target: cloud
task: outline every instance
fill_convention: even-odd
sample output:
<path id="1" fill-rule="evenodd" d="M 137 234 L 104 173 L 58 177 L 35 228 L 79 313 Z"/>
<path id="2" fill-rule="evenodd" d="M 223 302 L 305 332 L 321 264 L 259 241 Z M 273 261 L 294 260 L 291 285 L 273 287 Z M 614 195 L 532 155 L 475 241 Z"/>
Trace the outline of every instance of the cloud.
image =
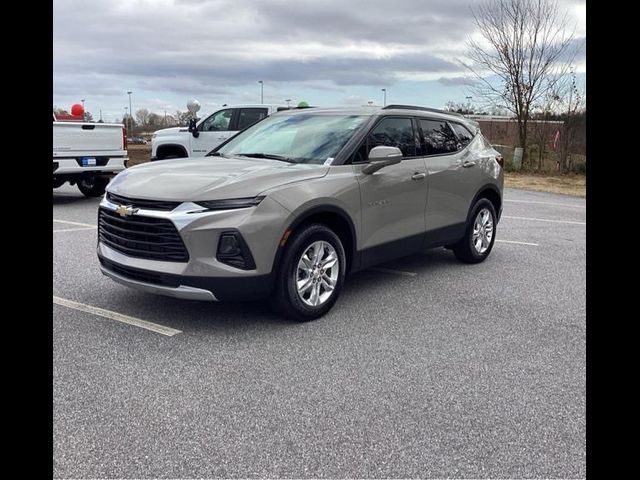
<path id="1" fill-rule="evenodd" d="M 464 76 L 458 76 L 456 77 L 440 77 L 437 81 L 441 84 L 445 86 L 450 86 L 454 87 L 463 86 L 473 86 L 478 82 L 472 78 Z"/>
<path id="2" fill-rule="evenodd" d="M 148 97 L 200 95 L 239 99 L 252 93 L 251 86 L 260 79 L 283 91 L 301 89 L 329 92 L 335 90 L 335 99 L 346 97 L 348 88 L 363 86 L 389 86 L 408 78 L 432 75 L 443 85 L 459 87 L 464 70 L 455 60 L 463 52 L 466 39 L 474 31 L 470 10 L 474 0 L 349 0 L 91 0 L 56 0 L 53 4 L 53 46 L 54 98 L 75 95 L 118 97 L 127 89 L 148 93 Z M 113 108 L 120 111 L 120 99 Z"/>

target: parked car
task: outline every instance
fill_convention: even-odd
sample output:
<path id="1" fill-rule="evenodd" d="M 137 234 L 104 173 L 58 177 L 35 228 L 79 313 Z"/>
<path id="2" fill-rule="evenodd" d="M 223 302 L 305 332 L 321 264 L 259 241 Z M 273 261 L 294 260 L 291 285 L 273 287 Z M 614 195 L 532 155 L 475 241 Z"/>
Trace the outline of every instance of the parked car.
<path id="1" fill-rule="evenodd" d="M 291 110 L 271 115 L 214 149 L 207 157 L 144 164 L 130 168 L 112 180 L 100 205 L 98 255 L 103 273 L 119 283 L 144 291 L 188 299 L 213 300 L 247 300 L 268 297 L 278 312 L 297 320 L 310 320 L 325 314 L 337 301 L 347 273 L 430 248 L 446 246 L 464 263 L 484 262 L 492 250 L 502 208 L 503 159 L 482 135 L 476 123 L 456 114 L 420 107 L 393 105 L 382 108 Z"/>
<path id="2" fill-rule="evenodd" d="M 53 119 L 53 189 L 57 188 L 68 182 L 72 185 L 77 185 L 79 189 L 85 196 L 94 197 L 103 195 L 107 184 L 114 175 L 125 169 L 128 159 L 126 132 L 122 124 L 114 124 L 73 121 L 58 121 L 54 114 Z"/>
<path id="3" fill-rule="evenodd" d="M 156 131 L 152 138 L 151 161 L 187 157 L 203 157 L 214 148 L 238 132 L 245 129 L 269 115 L 279 110 L 287 109 L 288 107 L 276 105 L 255 104 L 253 105 L 242 105 L 226 106 L 199 120 L 194 129 L 190 130 L 186 127 L 174 127 Z"/>

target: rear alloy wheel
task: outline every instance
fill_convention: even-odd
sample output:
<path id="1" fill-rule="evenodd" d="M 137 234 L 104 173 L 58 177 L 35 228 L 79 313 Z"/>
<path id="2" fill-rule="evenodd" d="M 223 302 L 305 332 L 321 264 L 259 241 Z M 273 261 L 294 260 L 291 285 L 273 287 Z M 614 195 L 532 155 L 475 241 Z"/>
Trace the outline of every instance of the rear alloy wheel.
<path id="1" fill-rule="evenodd" d="M 495 240 L 496 226 L 496 215 L 494 206 L 487 198 L 482 198 L 475 203 L 470 213 L 465 232 L 465 236 L 458 243 L 453 246 L 454 253 L 458 259 L 466 263 L 479 263 L 486 259 L 490 253 Z"/>
<path id="2" fill-rule="evenodd" d="M 102 177 L 96 176 L 92 176 L 83 178 L 76 183 L 79 189 L 85 196 L 90 197 L 98 197 L 104 194 L 106 187 L 109 182 L 109 178 Z"/>
<path id="3" fill-rule="evenodd" d="M 276 278 L 274 295 L 271 300 L 275 310 L 286 317 L 299 321 L 313 320 L 325 314 L 336 302 L 343 285 L 346 268 L 345 253 L 339 237 L 327 227 L 318 223 L 304 227 L 290 236 L 288 245 L 283 255 L 281 265 Z"/>

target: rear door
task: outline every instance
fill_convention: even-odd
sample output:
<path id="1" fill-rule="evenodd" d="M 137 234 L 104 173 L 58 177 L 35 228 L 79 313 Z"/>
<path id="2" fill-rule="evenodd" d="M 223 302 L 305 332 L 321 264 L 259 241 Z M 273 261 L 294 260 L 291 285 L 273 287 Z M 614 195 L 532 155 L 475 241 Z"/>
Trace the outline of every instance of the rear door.
<path id="1" fill-rule="evenodd" d="M 229 108 L 215 112 L 198 125 L 199 137 L 190 136 L 190 145 L 191 149 L 190 156 L 197 157 L 205 156 L 209 152 L 232 135 L 236 133 L 234 129 L 237 122 L 237 109 Z"/>
<path id="2" fill-rule="evenodd" d="M 410 117 L 394 117 L 383 117 L 372 129 L 353 158 L 354 172 L 359 183 L 361 198 L 361 237 L 360 248 L 364 250 L 379 246 L 384 249 L 399 248 L 409 250 L 416 250 L 420 247 L 425 231 L 425 206 L 427 198 L 427 185 L 425 160 L 419 156 L 419 139 L 416 122 Z M 387 166 L 372 174 L 363 174 L 362 169 L 368 162 L 368 153 L 374 147 L 379 145 L 399 147 L 403 154 L 403 159 L 399 164 Z M 375 263 L 379 257 L 394 256 L 387 251 L 381 251 L 371 256 L 369 263 Z"/>
<path id="3" fill-rule="evenodd" d="M 462 162 L 464 151 L 456 135 L 446 120 L 421 118 L 418 121 L 422 135 L 426 166 L 429 178 L 429 188 L 426 213 L 426 231 L 431 231 L 465 223 L 467 215 L 470 191 L 474 189 L 474 183 L 467 174 L 467 169 Z"/>
<path id="4" fill-rule="evenodd" d="M 238 114 L 238 120 L 234 130 L 240 131 L 245 129 L 263 119 L 268 115 L 268 108 L 240 108 Z"/>

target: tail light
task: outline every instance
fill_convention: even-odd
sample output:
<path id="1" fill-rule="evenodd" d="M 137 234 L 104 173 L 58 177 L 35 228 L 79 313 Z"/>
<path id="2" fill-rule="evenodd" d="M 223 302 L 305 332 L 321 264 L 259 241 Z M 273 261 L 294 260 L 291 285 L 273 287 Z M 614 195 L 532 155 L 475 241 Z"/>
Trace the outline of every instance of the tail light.
<path id="1" fill-rule="evenodd" d="M 497 155 L 495 158 L 496 162 L 503 168 L 504 168 L 504 159 L 502 155 Z"/>
<path id="2" fill-rule="evenodd" d="M 123 150 L 127 150 L 127 131 L 125 127 L 123 127 L 122 130 L 123 149 Z"/>

